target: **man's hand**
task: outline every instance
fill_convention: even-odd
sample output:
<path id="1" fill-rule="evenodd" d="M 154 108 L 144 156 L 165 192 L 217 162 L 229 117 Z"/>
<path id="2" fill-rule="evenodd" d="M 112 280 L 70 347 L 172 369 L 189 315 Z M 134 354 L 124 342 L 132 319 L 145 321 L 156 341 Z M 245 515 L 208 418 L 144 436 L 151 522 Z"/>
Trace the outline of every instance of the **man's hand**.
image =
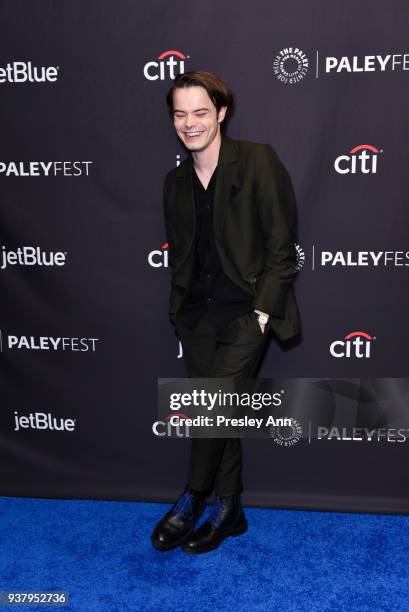
<path id="1" fill-rule="evenodd" d="M 258 322 L 262 332 L 264 334 L 265 329 L 266 325 L 267 324 L 263 324 L 259 322 Z M 254 309 L 254 312 L 257 314 L 262 314 L 267 316 L 268 317 L 269 317 L 268 313 L 265 313 L 261 311 Z"/>

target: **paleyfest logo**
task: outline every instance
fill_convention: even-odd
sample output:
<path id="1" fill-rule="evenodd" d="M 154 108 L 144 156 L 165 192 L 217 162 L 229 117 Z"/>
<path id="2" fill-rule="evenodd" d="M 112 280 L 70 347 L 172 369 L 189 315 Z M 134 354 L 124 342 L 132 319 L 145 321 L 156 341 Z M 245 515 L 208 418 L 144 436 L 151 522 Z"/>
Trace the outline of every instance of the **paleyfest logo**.
<path id="1" fill-rule="evenodd" d="M 409 266 L 409 251 L 326 251 L 322 250 L 317 258 L 321 267 L 349 267 L 356 268 L 363 267 L 367 268 L 386 267 L 391 267 L 404 268 Z M 315 253 L 315 247 L 313 244 L 313 255 L 312 260 L 313 264 L 312 268 L 314 269 Z"/>
<path id="2" fill-rule="evenodd" d="M 91 161 L 81 161 L 0 161 L 0 177 L 43 177 L 60 176 L 67 177 L 90 176 L 89 166 L 95 162 Z"/>
<path id="3" fill-rule="evenodd" d="M 352 73 L 381 72 L 393 72 L 397 70 L 409 70 L 409 53 L 403 53 L 382 55 L 344 56 L 324 56 L 323 60 L 320 60 L 319 51 L 315 51 L 315 78 L 319 78 L 320 69 L 326 75 L 343 72 Z M 273 75 L 284 84 L 295 84 L 300 82 L 305 76 L 309 69 L 309 59 L 305 52 L 297 47 L 287 47 L 279 51 L 273 60 Z"/>
<path id="4" fill-rule="evenodd" d="M 362 331 L 357 331 L 346 334 L 342 340 L 336 340 L 330 344 L 330 355 L 336 358 L 370 358 L 371 346 L 376 337 Z"/>
<path id="5" fill-rule="evenodd" d="M 147 62 L 143 69 L 143 73 L 146 79 L 153 81 L 159 80 L 174 79 L 178 73 L 183 74 L 185 69 L 185 60 L 190 58 L 190 56 L 176 50 L 168 50 L 161 53 L 156 60 Z"/>
<path id="6" fill-rule="evenodd" d="M 362 73 L 369 72 L 381 72 L 394 71 L 398 69 L 405 70 L 409 70 L 409 53 L 402 54 L 373 55 L 355 56 L 350 57 L 346 56 L 337 57 L 333 56 L 325 56 L 325 73 L 336 72 Z M 317 53 L 317 72 L 318 70 L 318 51 Z"/>
<path id="7" fill-rule="evenodd" d="M 14 335 L 8 334 L 0 329 L 0 353 L 7 349 L 8 350 L 18 351 L 22 350 L 43 351 L 82 352 L 96 352 L 97 346 L 98 338 L 74 337 L 59 337 Z"/>
<path id="8" fill-rule="evenodd" d="M 358 173 L 363 174 L 375 174 L 377 171 L 377 163 L 379 154 L 383 152 L 383 150 L 369 144 L 361 144 L 352 148 L 349 152 L 350 153 L 341 155 L 335 159 L 334 164 L 335 171 L 340 174 L 354 174 Z"/>

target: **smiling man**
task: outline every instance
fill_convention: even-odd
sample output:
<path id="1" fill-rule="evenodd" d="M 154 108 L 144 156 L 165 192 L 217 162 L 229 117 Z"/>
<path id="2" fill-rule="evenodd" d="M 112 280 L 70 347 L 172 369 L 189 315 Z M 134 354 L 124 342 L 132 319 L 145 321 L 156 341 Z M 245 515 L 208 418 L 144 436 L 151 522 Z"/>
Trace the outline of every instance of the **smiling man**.
<path id="1" fill-rule="evenodd" d="M 233 113 L 234 99 L 229 87 L 214 74 L 202 70 L 177 75 L 167 95 L 167 105 L 178 137 L 188 151 L 188 157 L 164 179 L 164 214 L 172 275 L 169 316 L 182 343 L 185 364 L 190 378 L 252 378 L 260 364 L 267 341 L 272 334 L 282 341 L 297 336 L 299 326 L 298 310 L 293 291 L 294 273 L 297 261 L 295 247 L 295 199 L 290 176 L 271 145 L 232 139 L 225 134 L 227 122 Z M 193 438 L 185 490 L 152 531 L 151 539 L 154 547 L 162 551 L 181 546 L 185 552 L 206 552 L 215 548 L 228 536 L 236 536 L 247 531 L 247 521 L 241 504 L 242 482 L 242 455 L 240 438 Z M 206 498 L 215 487 L 216 504 L 208 517 L 195 532 L 194 528 L 206 505 Z"/>

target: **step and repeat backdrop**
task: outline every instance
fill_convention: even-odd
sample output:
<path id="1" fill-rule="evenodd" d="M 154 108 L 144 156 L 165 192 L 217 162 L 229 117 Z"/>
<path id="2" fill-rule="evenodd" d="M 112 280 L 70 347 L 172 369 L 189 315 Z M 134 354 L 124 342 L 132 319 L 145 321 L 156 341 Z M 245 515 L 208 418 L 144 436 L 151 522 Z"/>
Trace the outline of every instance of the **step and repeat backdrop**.
<path id="1" fill-rule="evenodd" d="M 409 512 L 409 485 L 406 467 L 409 455 L 408 364 L 409 329 L 408 134 L 409 81 L 408 6 L 403 0 L 387 6 L 367 0 L 358 3 L 291 0 L 283 4 L 266 0 L 204 3 L 152 1 L 40 2 L 3 1 L 0 64 L 1 115 L 0 166 L 1 199 L 0 210 L 0 495 L 164 501 L 173 499 L 185 483 L 190 440 L 160 435 L 157 407 L 157 379 L 186 378 L 182 347 L 168 319 L 170 273 L 162 203 L 163 176 L 186 156 L 167 113 L 165 96 L 177 73 L 197 69 L 213 71 L 227 82 L 236 96 L 236 111 L 227 133 L 234 138 L 272 144 L 290 174 L 297 200 L 298 218 L 296 291 L 302 322 L 301 337 L 284 346 L 272 338 L 258 374 L 259 378 L 312 378 L 329 397 L 319 407 L 322 420 L 319 437 L 291 433 L 269 439 L 244 439 L 244 503 L 280 507 L 399 512 Z M 314 403 L 300 393 L 297 402 L 297 419 L 314 414 Z M 337 414 L 336 426 L 330 427 L 332 413 Z"/>

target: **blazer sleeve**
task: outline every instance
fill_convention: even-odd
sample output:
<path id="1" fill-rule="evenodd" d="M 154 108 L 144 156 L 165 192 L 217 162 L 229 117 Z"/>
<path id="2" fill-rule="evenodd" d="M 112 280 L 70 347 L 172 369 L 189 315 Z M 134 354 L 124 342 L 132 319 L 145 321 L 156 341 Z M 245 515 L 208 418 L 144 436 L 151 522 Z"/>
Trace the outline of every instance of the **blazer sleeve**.
<path id="1" fill-rule="evenodd" d="M 293 285 L 297 260 L 297 255 L 295 247 L 296 237 L 296 200 L 290 176 L 271 145 L 267 144 L 262 146 L 256 161 L 256 201 L 260 218 L 265 249 L 265 262 L 263 272 L 257 281 L 254 308 L 278 317 L 285 317 L 287 295 Z"/>

